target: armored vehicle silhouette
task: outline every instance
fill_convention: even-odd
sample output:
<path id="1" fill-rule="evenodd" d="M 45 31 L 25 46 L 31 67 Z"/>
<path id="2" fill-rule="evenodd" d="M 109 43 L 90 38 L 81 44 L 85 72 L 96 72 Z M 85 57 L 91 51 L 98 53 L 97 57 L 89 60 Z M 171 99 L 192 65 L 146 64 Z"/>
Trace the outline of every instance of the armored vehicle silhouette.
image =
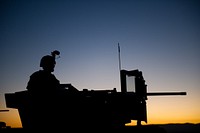
<path id="1" fill-rule="evenodd" d="M 69 84 L 62 84 L 62 86 L 66 88 L 59 92 L 53 93 L 43 93 L 33 94 L 26 90 L 12 93 L 5 93 L 5 99 L 7 108 L 13 108 L 18 109 L 19 115 L 21 119 L 22 125 L 24 129 L 37 129 L 41 128 L 46 129 L 67 129 L 71 130 L 84 129 L 88 131 L 91 130 L 123 129 L 126 129 L 126 124 L 131 122 L 131 120 L 137 121 L 137 126 L 142 126 L 141 123 L 143 121 L 147 123 L 147 111 L 146 100 L 148 100 L 148 96 L 175 95 L 186 95 L 186 92 L 147 92 L 147 86 L 144 79 L 142 72 L 137 69 L 133 70 L 120 70 L 121 87 L 121 91 L 117 91 L 117 88 L 99 90 L 87 89 L 79 90 L 75 88 L 71 89 Z"/>

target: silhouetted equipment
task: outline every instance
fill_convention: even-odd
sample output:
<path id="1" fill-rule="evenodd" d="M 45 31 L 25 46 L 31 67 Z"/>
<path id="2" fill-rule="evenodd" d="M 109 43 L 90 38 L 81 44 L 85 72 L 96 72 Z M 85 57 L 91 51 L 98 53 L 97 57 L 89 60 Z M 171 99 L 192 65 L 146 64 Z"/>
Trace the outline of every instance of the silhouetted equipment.
<path id="1" fill-rule="evenodd" d="M 51 54 L 55 59 L 56 55 L 60 55 L 60 52 L 57 50 L 53 50 L 55 51 L 51 52 Z"/>
<path id="2" fill-rule="evenodd" d="M 4 110 L 0 110 L 0 112 L 8 112 L 10 110 L 5 109 Z"/>
<path id="3" fill-rule="evenodd" d="M 92 90 L 84 89 L 81 91 L 71 91 L 67 88 L 59 93 L 59 92 L 52 94 L 32 94 L 27 91 L 23 91 L 12 93 L 5 93 L 6 104 L 8 108 L 14 108 L 18 109 L 19 113 L 22 123 L 23 128 L 46 127 L 67 127 L 71 128 L 75 125 L 83 128 L 96 127 L 96 128 L 103 127 L 109 128 L 116 127 L 124 127 L 126 123 L 130 123 L 132 119 L 133 120 L 137 120 L 139 126 L 141 121 L 147 122 L 147 113 L 146 104 L 147 96 L 174 95 L 186 95 L 186 92 L 147 92 L 147 86 L 140 70 L 133 70 L 129 71 L 125 70 L 121 70 L 121 92 L 117 92 L 116 88 L 109 90 Z"/>
<path id="4" fill-rule="evenodd" d="M 69 87 L 69 84 L 61 84 L 62 88 L 66 88 L 53 93 L 48 92 L 44 93 L 32 93 L 27 90 L 17 92 L 13 93 L 6 93 L 5 96 L 6 106 L 9 108 L 13 108 L 18 109 L 22 124 L 23 128 L 31 129 L 38 128 L 58 128 L 71 129 L 73 130 L 82 128 L 87 130 L 92 129 L 111 129 L 115 128 L 126 127 L 125 124 L 129 123 L 133 120 L 136 120 L 138 126 L 141 125 L 141 121 L 147 122 L 147 110 L 146 101 L 149 96 L 179 95 L 186 95 L 186 92 L 147 92 L 147 86 L 143 77 L 142 72 L 137 69 L 135 70 L 120 70 L 121 87 L 121 91 L 118 92 L 116 88 L 108 90 L 94 90 L 84 89 L 80 91 L 78 89 Z M 60 54 L 57 50 L 51 53 L 53 57 Z"/>

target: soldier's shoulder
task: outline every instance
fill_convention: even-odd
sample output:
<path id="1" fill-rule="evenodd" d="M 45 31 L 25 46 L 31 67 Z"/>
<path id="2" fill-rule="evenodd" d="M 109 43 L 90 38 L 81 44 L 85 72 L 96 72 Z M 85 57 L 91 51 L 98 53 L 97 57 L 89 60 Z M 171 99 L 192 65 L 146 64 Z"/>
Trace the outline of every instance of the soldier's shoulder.
<path id="1" fill-rule="evenodd" d="M 33 72 L 31 75 L 31 77 L 34 77 L 42 74 L 43 73 L 42 70 L 40 70 Z"/>

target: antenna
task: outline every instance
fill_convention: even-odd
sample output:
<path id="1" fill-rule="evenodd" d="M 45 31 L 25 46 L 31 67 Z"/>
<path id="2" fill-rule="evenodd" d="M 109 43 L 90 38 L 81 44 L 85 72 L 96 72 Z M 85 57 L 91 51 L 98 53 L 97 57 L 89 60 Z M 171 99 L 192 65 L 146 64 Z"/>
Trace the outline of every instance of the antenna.
<path id="1" fill-rule="evenodd" d="M 120 50 L 120 46 L 118 42 L 118 54 L 119 66 L 119 71 L 121 71 L 121 63 Z"/>
<path id="2" fill-rule="evenodd" d="M 121 92 L 122 90 L 122 78 L 121 67 L 121 63 L 120 50 L 120 46 L 118 42 L 118 53 L 119 67 L 119 74 L 120 78 L 119 76 L 120 80 L 121 84 L 120 82 L 121 85 Z"/>

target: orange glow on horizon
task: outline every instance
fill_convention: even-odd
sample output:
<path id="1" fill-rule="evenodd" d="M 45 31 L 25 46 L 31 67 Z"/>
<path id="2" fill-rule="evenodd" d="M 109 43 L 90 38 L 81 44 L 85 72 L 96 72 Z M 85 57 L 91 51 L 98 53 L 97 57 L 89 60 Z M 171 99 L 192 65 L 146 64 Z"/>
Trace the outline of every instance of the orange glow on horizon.
<path id="1" fill-rule="evenodd" d="M 0 118 L 0 122 L 1 121 L 6 123 L 6 126 L 9 126 L 13 128 L 18 128 L 22 127 L 21 120 L 17 109 L 10 109 L 10 107 L 8 112 L 1 112 Z"/>

